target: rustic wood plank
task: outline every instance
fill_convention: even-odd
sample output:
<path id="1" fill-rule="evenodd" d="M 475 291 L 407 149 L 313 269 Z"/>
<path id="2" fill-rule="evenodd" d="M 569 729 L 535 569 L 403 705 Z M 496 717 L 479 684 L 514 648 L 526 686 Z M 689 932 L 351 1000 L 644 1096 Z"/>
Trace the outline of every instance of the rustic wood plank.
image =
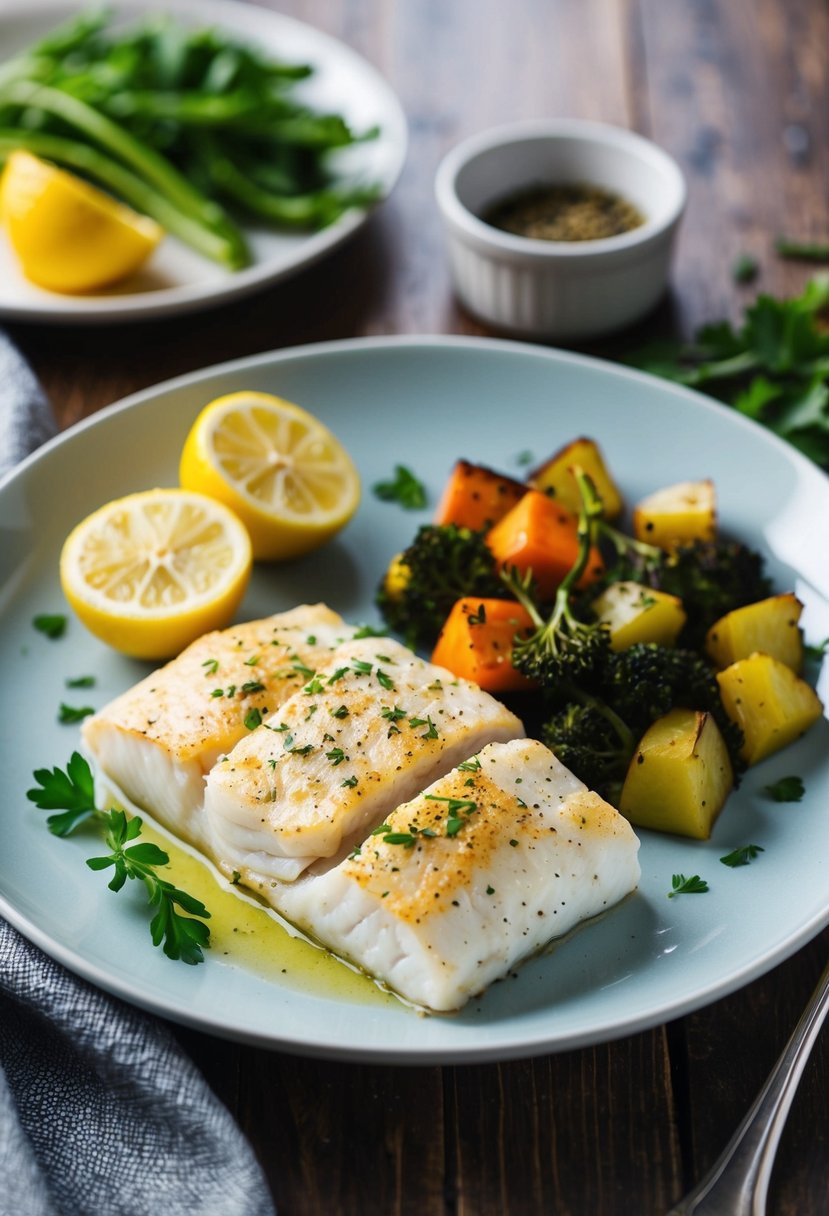
<path id="1" fill-rule="evenodd" d="M 687 1153 L 684 1191 L 711 1168 L 753 1101 L 787 1041 L 825 965 L 829 947 L 829 930 L 766 977 L 684 1019 L 682 1032 L 686 1049 L 675 1051 L 674 1067 L 681 1078 L 677 1084 Z M 769 1216 L 824 1216 L 829 1206 L 829 1041 L 824 1033 L 805 1072 L 781 1144 L 770 1197 Z"/>
<path id="2" fill-rule="evenodd" d="M 242 1126 L 255 1145 L 270 1182 L 280 1216 L 369 1216 L 444 1216 L 444 1129 L 441 1072 L 439 1068 L 397 1068 L 306 1059 L 245 1049 L 241 1058 L 238 1114 Z"/>
<path id="3" fill-rule="evenodd" d="M 818 132 L 829 101 L 829 82 L 821 65 L 829 33 L 829 14 L 810 0 L 792 0 L 783 6 L 772 0 L 735 0 L 731 3 L 664 4 L 662 0 L 640 0 L 642 43 L 638 87 L 642 92 L 637 112 L 647 111 L 650 135 L 680 161 L 689 182 L 689 204 L 681 233 L 675 271 L 680 329 L 689 334 L 702 322 L 726 316 L 736 319 L 758 288 L 779 295 L 797 294 L 811 273 L 809 268 L 779 259 L 773 251 L 774 236 L 787 230 L 802 238 L 829 234 L 829 199 L 817 183 L 827 180 L 829 150 Z M 745 251 L 755 256 L 761 266 L 757 284 L 741 289 L 734 284 L 731 271 L 736 258 Z"/>
<path id="4" fill-rule="evenodd" d="M 665 1034 L 659 1030 L 584 1050 L 494 1066 L 454 1070 L 448 1082 L 453 1088 L 453 1114 L 449 1129 L 455 1140 L 458 1216 L 522 1216 L 549 1211 L 559 1216 L 625 1216 L 664 1212 L 680 1182 L 681 1167 L 673 1118 L 670 1065 Z"/>

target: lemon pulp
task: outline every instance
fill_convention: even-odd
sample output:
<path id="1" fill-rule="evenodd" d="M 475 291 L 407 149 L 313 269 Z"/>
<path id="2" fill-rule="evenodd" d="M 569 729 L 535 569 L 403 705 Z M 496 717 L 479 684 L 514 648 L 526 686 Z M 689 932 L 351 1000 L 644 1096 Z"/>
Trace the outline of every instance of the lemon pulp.
<path id="1" fill-rule="evenodd" d="M 252 562 L 250 540 L 243 525 L 228 508 L 205 496 L 177 489 L 157 489 L 134 494 L 108 503 L 79 523 L 64 543 L 60 563 L 61 583 L 68 602 L 91 632 L 121 652 L 141 659 L 170 658 L 203 633 L 228 625 L 246 589 Z"/>
<path id="2" fill-rule="evenodd" d="M 0 214 L 26 277 L 39 286 L 61 293 L 85 293 L 114 283 L 135 272 L 151 254 L 163 236 L 163 229 L 153 220 L 138 213 L 79 178 L 20 149 L 10 155 L 0 183 Z"/>
<path id="3" fill-rule="evenodd" d="M 343 528 L 359 506 L 360 488 L 359 475 L 347 451 L 327 427 L 303 408 L 270 394 L 249 391 L 230 394 L 212 402 L 200 412 L 185 442 L 180 465 L 181 486 L 213 496 L 235 510 L 251 534 L 255 559 L 275 560 L 296 557 L 320 546 Z"/>

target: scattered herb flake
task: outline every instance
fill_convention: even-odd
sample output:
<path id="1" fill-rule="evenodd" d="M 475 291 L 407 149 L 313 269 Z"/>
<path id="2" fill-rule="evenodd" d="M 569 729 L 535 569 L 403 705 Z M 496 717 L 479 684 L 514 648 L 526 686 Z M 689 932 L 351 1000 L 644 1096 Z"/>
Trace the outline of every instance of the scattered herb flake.
<path id="1" fill-rule="evenodd" d="M 247 711 L 244 718 L 244 725 L 249 730 L 253 730 L 262 724 L 262 714 L 260 710 L 254 707 Z"/>
<path id="2" fill-rule="evenodd" d="M 91 675 L 87 675 L 65 679 L 65 686 L 68 688 L 87 688 L 94 687 L 96 682 L 96 677 Z"/>
<path id="3" fill-rule="evenodd" d="M 748 865 L 751 861 L 755 859 L 759 853 L 764 851 L 763 847 L 753 844 L 749 844 L 738 848 L 719 859 L 721 863 L 732 868 Z"/>
<path id="4" fill-rule="evenodd" d="M 406 465 L 396 464 L 393 479 L 376 482 L 372 488 L 376 497 L 382 501 L 396 502 L 405 509 L 410 510 L 423 509 L 427 504 L 427 497 L 424 485 Z"/>
<path id="5" fill-rule="evenodd" d="M 757 277 L 759 270 L 759 265 L 756 259 L 751 254 L 742 253 L 735 260 L 732 266 L 732 278 L 736 283 L 744 285 L 753 282 Z"/>
<path id="6" fill-rule="evenodd" d="M 205 676 L 216 674 L 219 666 L 219 661 L 214 658 L 209 658 L 202 663 L 202 665 L 205 669 Z"/>
<path id="7" fill-rule="evenodd" d="M 61 702 L 59 707 L 58 716 L 58 721 L 63 724 L 71 724 L 80 722 L 86 717 L 95 713 L 94 708 L 89 706 L 79 707 L 70 706 L 65 703 Z"/>
<path id="8" fill-rule="evenodd" d="M 67 624 L 67 617 L 62 614 L 38 614 L 33 618 L 32 623 L 34 628 L 52 640 L 56 640 L 62 637 L 65 632 Z"/>
<path id="9" fill-rule="evenodd" d="M 697 875 L 687 877 L 682 874 L 674 874 L 672 877 L 672 889 L 668 894 L 668 898 L 672 898 L 678 895 L 683 894 L 705 893 L 709 891 L 708 883 Z"/>
<path id="10" fill-rule="evenodd" d="M 767 794 L 774 802 L 800 802 L 805 794 L 805 786 L 801 777 L 794 775 L 781 778 L 763 788 Z"/>
<path id="11" fill-rule="evenodd" d="M 815 661 L 819 661 L 823 659 L 829 649 L 829 638 L 825 638 L 822 643 L 804 643 L 804 650 L 806 657 Z"/>

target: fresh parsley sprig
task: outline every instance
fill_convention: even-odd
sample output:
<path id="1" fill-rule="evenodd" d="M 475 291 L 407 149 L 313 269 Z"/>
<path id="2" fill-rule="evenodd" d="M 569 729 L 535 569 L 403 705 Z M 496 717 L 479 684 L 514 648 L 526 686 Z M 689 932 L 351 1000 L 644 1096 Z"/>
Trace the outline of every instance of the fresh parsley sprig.
<path id="1" fill-rule="evenodd" d="M 778 434 L 825 468 L 829 468 L 829 333 L 820 320 L 829 308 L 829 275 L 814 276 L 800 296 L 785 300 L 762 294 L 746 310 L 741 326 L 735 327 L 724 321 L 700 328 L 691 343 L 661 342 L 635 353 L 627 361 L 649 372 L 706 391 Z"/>
<path id="2" fill-rule="evenodd" d="M 203 949 L 209 946 L 210 929 L 203 921 L 211 916 L 203 903 L 156 874 L 155 868 L 169 864 L 169 855 L 153 842 L 143 842 L 128 846 L 128 842 L 138 838 L 143 822 L 138 816 L 128 819 L 123 811 L 111 808 L 104 817 L 106 843 L 112 851 L 107 855 L 87 859 L 86 865 L 97 872 L 114 866 L 115 873 L 108 885 L 110 890 L 118 892 L 130 878 L 144 882 L 150 905 L 158 908 L 150 926 L 154 946 L 163 945 L 164 952 L 169 958 L 193 965 L 203 961 Z M 191 914 L 182 917 L 177 908 Z"/>
<path id="3" fill-rule="evenodd" d="M 77 751 L 72 754 L 65 770 L 44 768 L 34 771 L 36 786 L 27 791 L 27 798 L 40 809 L 60 811 L 47 819 L 47 827 L 55 836 L 66 837 L 83 822 L 94 822 L 102 829 L 111 853 L 88 859 L 87 864 L 92 870 L 102 870 L 114 865 L 115 873 L 108 886 L 113 891 L 119 891 L 128 879 L 139 879 L 145 884 L 150 904 L 158 909 L 150 925 L 153 944 L 162 946 L 167 957 L 193 964 L 203 961 L 203 949 L 209 946 L 210 929 L 202 922 L 211 915 L 201 902 L 155 873 L 156 867 L 169 864 L 169 855 L 156 844 L 146 841 L 127 846 L 140 835 L 143 823 L 139 815 L 129 818 L 119 809 L 100 811 L 95 807 L 93 778 L 88 761 Z M 183 916 L 179 908 L 190 915 Z"/>

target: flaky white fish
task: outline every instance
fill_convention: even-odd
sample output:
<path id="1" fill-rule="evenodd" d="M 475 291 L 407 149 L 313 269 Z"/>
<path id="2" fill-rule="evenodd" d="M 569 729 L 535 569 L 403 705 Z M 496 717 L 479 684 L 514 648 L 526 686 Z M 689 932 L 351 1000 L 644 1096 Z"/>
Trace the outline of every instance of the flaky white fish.
<path id="1" fill-rule="evenodd" d="M 205 811 L 215 852 L 227 869 L 237 871 L 245 882 L 292 881 L 318 858 L 332 858 L 353 845 L 390 812 L 486 743 L 524 736 L 520 720 L 481 688 L 419 658 L 411 650 L 389 639 L 366 638 L 341 645 L 293 697 L 213 768 L 207 779 Z"/>
<path id="2" fill-rule="evenodd" d="M 99 785 L 105 785 L 107 778 L 136 805 L 149 811 L 166 827 L 198 847 L 208 846 L 202 814 L 205 777 L 220 755 L 226 753 L 264 717 L 278 709 L 343 640 L 355 631 L 324 604 L 306 605 L 273 616 L 203 635 L 172 660 L 83 722 L 82 735 L 85 748 L 94 757 Z"/>
<path id="3" fill-rule="evenodd" d="M 519 962 L 583 921 L 604 912 L 636 888 L 639 880 L 638 839 L 627 820 L 574 776 L 538 741 L 527 739 L 491 745 L 386 817 L 382 825 L 348 858 L 327 869 L 317 865 L 293 885 L 264 888 L 273 904 L 287 917 L 336 954 L 356 964 L 413 1003 L 433 1011 L 454 1011 Z"/>

